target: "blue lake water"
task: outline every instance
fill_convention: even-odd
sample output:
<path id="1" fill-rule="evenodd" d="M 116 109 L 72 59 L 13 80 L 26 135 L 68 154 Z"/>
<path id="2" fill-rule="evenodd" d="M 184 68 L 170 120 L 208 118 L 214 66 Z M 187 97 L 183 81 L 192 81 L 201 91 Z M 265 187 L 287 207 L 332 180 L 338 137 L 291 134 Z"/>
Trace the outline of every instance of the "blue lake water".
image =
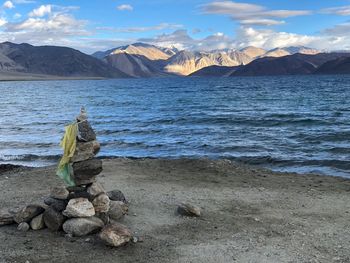
<path id="1" fill-rule="evenodd" d="M 308 172 L 350 177 L 350 76 L 291 76 L 287 77 L 203 78 L 164 78 L 142 79 L 55 81 L 0 82 L 0 163 L 12 163 L 39 166 L 56 163 L 62 151 L 59 147 L 59 142 L 63 134 L 64 126 L 74 120 L 79 111 L 81 105 L 86 106 L 91 124 L 96 131 L 102 146 L 99 156 L 158 157 L 168 158 L 191 157 L 228 158 L 281 171 Z"/>

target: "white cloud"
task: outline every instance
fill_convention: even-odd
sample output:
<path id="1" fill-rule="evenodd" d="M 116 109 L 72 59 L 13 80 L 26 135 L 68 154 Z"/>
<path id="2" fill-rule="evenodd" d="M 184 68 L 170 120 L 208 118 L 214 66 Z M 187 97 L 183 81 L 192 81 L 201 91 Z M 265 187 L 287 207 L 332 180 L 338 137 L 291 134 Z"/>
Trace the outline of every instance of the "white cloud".
<path id="1" fill-rule="evenodd" d="M 128 11 L 132 11 L 133 9 L 133 7 L 131 5 L 127 4 L 124 4 L 117 6 L 117 9 L 122 11 L 126 11 L 124 10 Z"/>
<path id="2" fill-rule="evenodd" d="M 344 6 L 328 8 L 323 9 L 319 12 L 326 14 L 332 14 L 344 16 L 349 16 L 350 14 L 350 5 L 346 6 Z"/>
<path id="3" fill-rule="evenodd" d="M 32 17 L 42 17 L 46 15 L 51 13 L 52 6 L 50 5 L 41 5 L 40 7 L 33 10 L 29 13 L 29 16 Z"/>
<path id="4" fill-rule="evenodd" d="M 36 3 L 36 1 L 28 0 L 12 0 L 17 4 L 29 4 Z"/>
<path id="5" fill-rule="evenodd" d="M 240 3 L 232 1 L 215 1 L 201 6 L 204 13 L 209 14 L 213 14 L 226 15 L 239 22 L 244 25 L 263 25 L 268 26 L 282 24 L 285 22 L 280 18 L 286 18 L 296 16 L 307 15 L 311 14 L 311 11 L 305 10 L 269 10 L 263 6 L 258 5 L 254 4 L 244 3 Z"/>
<path id="6" fill-rule="evenodd" d="M 13 16 L 14 19 L 18 19 L 22 17 L 23 16 L 19 13 L 15 13 Z"/>
<path id="7" fill-rule="evenodd" d="M 7 24 L 8 23 L 6 19 L 4 18 L 0 18 L 0 27 L 1 27 Z"/>
<path id="8" fill-rule="evenodd" d="M 12 9 L 15 8 L 14 4 L 10 1 L 6 1 L 5 3 L 4 1 L 3 7 L 8 9 Z"/>
<path id="9" fill-rule="evenodd" d="M 158 31 L 168 29 L 175 29 L 183 27 L 183 25 L 177 24 L 165 23 L 161 23 L 159 24 L 154 26 L 144 27 L 133 27 L 125 28 L 105 27 L 97 27 L 96 29 L 98 30 L 115 32 L 116 33 L 135 33 L 153 31 Z"/>

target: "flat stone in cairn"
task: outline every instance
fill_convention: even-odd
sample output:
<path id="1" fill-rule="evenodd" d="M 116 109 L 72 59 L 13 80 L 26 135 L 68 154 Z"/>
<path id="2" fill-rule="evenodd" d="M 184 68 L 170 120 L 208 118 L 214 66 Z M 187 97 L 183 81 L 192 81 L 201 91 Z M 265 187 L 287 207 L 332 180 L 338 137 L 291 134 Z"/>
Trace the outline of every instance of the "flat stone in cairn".
<path id="1" fill-rule="evenodd" d="M 87 120 L 80 122 L 78 122 L 78 127 L 79 133 L 78 140 L 80 141 L 87 142 L 91 141 L 96 140 L 96 135 L 94 131 L 91 126 Z"/>
<path id="2" fill-rule="evenodd" d="M 48 197 L 44 199 L 44 203 L 49 206 L 56 210 L 56 211 L 61 212 L 65 209 L 68 202 L 69 201 L 57 199 L 50 197 Z"/>
<path id="3" fill-rule="evenodd" d="M 73 163 L 82 161 L 86 160 L 91 159 L 99 152 L 100 148 L 100 143 L 96 140 L 92 140 L 94 141 L 86 142 L 77 142 L 75 151 L 73 157 L 69 160 Z"/>
<path id="4" fill-rule="evenodd" d="M 19 224 L 23 222 L 30 222 L 31 219 L 40 214 L 44 212 L 45 209 L 42 206 L 38 205 L 28 205 L 22 209 L 14 215 L 14 221 Z"/>
<path id="5" fill-rule="evenodd" d="M 63 212 L 63 216 L 64 215 L 68 217 L 89 217 L 95 215 L 95 210 L 93 205 L 88 199 L 84 198 L 78 198 L 74 199 L 71 199 L 68 203 L 68 204 L 66 208 Z"/>
<path id="6" fill-rule="evenodd" d="M 96 175 L 98 175 L 102 170 L 102 160 L 98 159 L 89 159 L 91 160 L 87 160 L 75 163 L 72 165 L 74 173 L 74 180 L 77 186 L 78 185 L 83 185 L 95 182 L 96 180 Z"/>
<path id="7" fill-rule="evenodd" d="M 125 203 L 127 203 L 127 201 L 123 193 L 119 190 L 113 190 L 108 192 L 107 193 L 107 194 L 110 200 L 117 201 L 121 201 Z"/>
<path id="8" fill-rule="evenodd" d="M 109 211 L 109 208 L 110 200 L 106 194 L 103 193 L 94 198 L 94 201 L 93 199 L 92 203 L 94 207 L 96 212 L 101 213 L 105 213 Z"/>
<path id="9" fill-rule="evenodd" d="M 101 229 L 104 225 L 103 221 L 99 218 L 98 218 L 94 216 L 93 217 L 83 218 L 76 218 L 68 219 L 63 225 L 63 230 L 68 234 L 72 234 L 70 235 L 78 237 L 83 236 L 95 232 Z"/>
<path id="10" fill-rule="evenodd" d="M 80 198 L 85 198 L 89 200 L 90 201 L 92 201 L 94 197 L 89 194 L 88 192 L 84 191 L 80 192 L 71 192 L 68 197 L 68 200 Z"/>
<path id="11" fill-rule="evenodd" d="M 52 189 L 51 187 L 50 197 L 57 199 L 63 200 L 67 199 L 69 192 L 65 187 L 53 187 Z"/>
<path id="12" fill-rule="evenodd" d="M 124 212 L 122 206 L 119 204 L 123 202 L 117 201 L 110 201 L 110 208 L 108 212 L 108 215 L 111 220 L 117 220 L 121 219 L 124 215 Z"/>
<path id="13" fill-rule="evenodd" d="M 52 231 L 57 231 L 61 229 L 64 222 L 66 218 L 59 212 L 50 207 L 47 209 L 46 209 L 43 215 L 44 222 L 47 227 Z"/>
<path id="14" fill-rule="evenodd" d="M 107 245 L 117 247 L 124 245 L 130 241 L 132 237 L 132 235 L 129 229 L 123 225 L 121 224 L 116 223 L 112 223 L 105 226 L 101 231 L 99 235 L 99 236 Z"/>
<path id="15" fill-rule="evenodd" d="M 87 191 L 91 196 L 95 197 L 100 194 L 105 193 L 105 191 L 101 184 L 97 182 L 93 183 L 89 186 L 87 187 Z"/>
<path id="16" fill-rule="evenodd" d="M 1 210 L 0 213 L 0 226 L 5 225 L 7 225 L 15 223 L 13 214 L 12 214 L 9 212 L 5 210 Z"/>
<path id="17" fill-rule="evenodd" d="M 45 224 L 43 216 L 43 214 L 41 214 L 37 216 L 32 219 L 30 223 L 30 227 L 34 230 L 39 230 L 45 228 Z"/>

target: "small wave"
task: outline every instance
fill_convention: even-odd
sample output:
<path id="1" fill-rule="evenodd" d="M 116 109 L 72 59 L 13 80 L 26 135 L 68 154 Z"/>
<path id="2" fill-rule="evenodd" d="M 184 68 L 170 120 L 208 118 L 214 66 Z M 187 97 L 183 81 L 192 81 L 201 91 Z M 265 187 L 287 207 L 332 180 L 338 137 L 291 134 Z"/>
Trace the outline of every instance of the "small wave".
<path id="1" fill-rule="evenodd" d="M 0 158 L 0 162 L 13 161 L 24 161 L 28 162 L 41 160 L 45 160 L 50 161 L 57 160 L 62 156 L 58 155 L 48 155 L 44 156 L 31 154 L 25 154 L 21 155 L 1 155 Z"/>

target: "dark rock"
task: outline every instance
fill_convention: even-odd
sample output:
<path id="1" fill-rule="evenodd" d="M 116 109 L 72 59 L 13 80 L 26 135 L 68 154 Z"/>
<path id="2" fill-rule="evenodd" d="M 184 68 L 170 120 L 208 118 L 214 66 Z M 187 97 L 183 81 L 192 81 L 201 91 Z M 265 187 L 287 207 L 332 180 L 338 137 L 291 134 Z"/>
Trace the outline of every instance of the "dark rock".
<path id="1" fill-rule="evenodd" d="M 101 229 L 104 225 L 103 221 L 99 218 L 95 217 L 90 217 L 86 218 L 76 218 L 68 219 L 63 225 L 63 230 L 67 233 L 77 237 L 83 236 L 97 231 Z"/>
<path id="2" fill-rule="evenodd" d="M 31 219 L 40 214 L 44 212 L 45 209 L 42 206 L 38 205 L 28 205 L 22 209 L 14 215 L 14 221 L 19 224 L 19 223 L 26 222 L 30 222 Z"/>
<path id="3" fill-rule="evenodd" d="M 74 173 L 74 180 L 77 186 L 78 185 L 87 184 L 95 182 L 96 178 L 96 174 L 97 176 L 102 170 L 102 160 L 98 159 L 92 159 L 88 160 L 75 163 L 72 165 Z"/>
<path id="4" fill-rule="evenodd" d="M 67 199 L 69 192 L 65 187 L 53 187 L 52 189 L 51 187 L 50 197 L 57 199 L 59 199 L 63 200 Z"/>
<path id="5" fill-rule="evenodd" d="M 79 141 L 87 142 L 91 141 L 96 140 L 96 135 L 94 131 L 88 121 L 86 120 L 87 121 L 78 122 L 78 129 L 79 133 L 78 138 Z"/>
<path id="6" fill-rule="evenodd" d="M 94 198 L 94 201 L 93 199 L 92 203 L 94 207 L 96 212 L 103 213 L 108 212 L 109 208 L 109 206 L 110 200 L 106 194 L 103 193 Z"/>
<path id="7" fill-rule="evenodd" d="M 0 213 L 0 226 L 5 225 L 7 225 L 15 223 L 13 214 L 12 214 L 6 210 L 1 210 Z"/>
<path id="8" fill-rule="evenodd" d="M 83 192 L 71 192 L 68 197 L 68 200 L 79 198 L 85 198 L 89 200 L 90 201 L 92 201 L 94 197 L 87 192 L 85 191 L 86 192 L 81 191 Z"/>
<path id="9" fill-rule="evenodd" d="M 43 214 L 41 214 L 37 216 L 32 219 L 30 223 L 30 227 L 34 230 L 39 230 L 45 228 L 45 224 L 43 216 Z"/>
<path id="10" fill-rule="evenodd" d="M 110 221 L 110 217 L 109 219 L 108 213 L 96 213 L 95 216 L 101 219 L 106 226 Z"/>
<path id="11" fill-rule="evenodd" d="M 50 197 L 44 199 L 44 203 L 49 206 L 56 210 L 56 211 L 61 212 L 65 209 L 68 202 L 69 201 L 57 199 Z"/>
<path id="12" fill-rule="evenodd" d="M 85 185 L 82 185 L 78 186 L 68 186 L 66 189 L 70 192 L 83 192 L 87 190 L 87 187 Z"/>
<path id="13" fill-rule="evenodd" d="M 106 244 L 110 246 L 117 247 L 124 245 L 130 241 L 132 237 L 131 231 L 128 228 L 121 224 L 116 223 L 112 223 L 105 226 L 101 231 L 99 235 L 99 236 Z"/>
<path id="14" fill-rule="evenodd" d="M 59 212 L 54 209 L 50 207 L 47 209 L 46 209 L 43 215 L 44 222 L 47 227 L 52 231 L 57 231 L 61 229 L 64 222 L 66 218 Z"/>
<path id="15" fill-rule="evenodd" d="M 199 217 L 201 214 L 200 208 L 190 204 L 183 203 L 179 205 L 177 209 L 177 213 L 180 215 L 186 216 L 190 216 Z"/>
<path id="16" fill-rule="evenodd" d="M 108 192 L 107 193 L 107 194 L 110 200 L 117 201 L 121 201 L 125 203 L 127 203 L 127 201 L 123 193 L 119 190 L 113 190 Z"/>
<path id="17" fill-rule="evenodd" d="M 63 216 L 64 215 L 68 217 L 89 217 L 95 215 L 95 210 L 93 205 L 88 199 L 84 198 L 77 198 L 75 199 L 71 199 L 68 203 L 68 204 L 66 208 L 63 212 Z"/>
<path id="18" fill-rule="evenodd" d="M 91 159 L 99 152 L 100 148 L 100 143 L 96 140 L 92 140 L 94 141 L 86 142 L 77 142 L 75 151 L 73 157 L 69 161 L 73 163 L 78 162 L 86 160 Z"/>
<path id="19" fill-rule="evenodd" d="M 17 228 L 19 230 L 25 232 L 29 230 L 30 228 L 29 224 L 27 222 L 23 222 L 19 224 Z"/>

